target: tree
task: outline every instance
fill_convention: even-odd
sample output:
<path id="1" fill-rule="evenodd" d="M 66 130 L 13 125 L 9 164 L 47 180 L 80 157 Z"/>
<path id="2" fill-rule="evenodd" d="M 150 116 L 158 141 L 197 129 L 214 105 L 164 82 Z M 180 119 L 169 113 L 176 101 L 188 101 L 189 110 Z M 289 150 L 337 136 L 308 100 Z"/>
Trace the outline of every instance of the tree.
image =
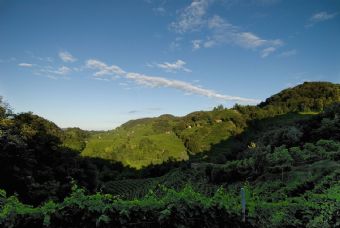
<path id="1" fill-rule="evenodd" d="M 13 114 L 13 113 L 10 106 L 7 102 L 6 103 L 1 95 L 0 98 L 0 119 L 4 119 L 5 118 L 9 115 Z"/>
<path id="2" fill-rule="evenodd" d="M 273 153 L 267 155 L 266 157 L 271 170 L 275 172 L 281 170 L 281 179 L 283 182 L 283 178 L 284 170 L 288 170 L 291 168 L 293 161 L 293 160 L 288 150 L 285 146 L 283 146 L 275 148 Z"/>

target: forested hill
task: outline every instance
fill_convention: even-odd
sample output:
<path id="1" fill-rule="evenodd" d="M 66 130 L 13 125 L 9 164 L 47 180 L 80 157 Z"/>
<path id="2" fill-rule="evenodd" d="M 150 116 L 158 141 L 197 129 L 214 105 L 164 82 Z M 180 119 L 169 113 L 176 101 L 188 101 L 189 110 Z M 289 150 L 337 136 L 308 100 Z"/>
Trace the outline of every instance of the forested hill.
<path id="1" fill-rule="evenodd" d="M 302 84 L 295 87 L 286 89 L 266 99 L 266 101 L 259 104 L 259 107 L 266 107 L 271 106 L 278 107 L 282 108 L 284 112 L 293 111 L 298 111 L 302 112 L 317 111 L 323 110 L 323 109 L 331 104 L 340 100 L 340 85 L 327 82 L 306 82 Z"/>
<path id="2" fill-rule="evenodd" d="M 122 162 L 125 165 L 137 168 L 145 167 L 151 164 L 160 164 L 171 159 L 179 161 L 182 160 L 187 160 L 189 156 L 205 152 L 204 154 L 215 153 L 221 150 L 221 142 L 224 142 L 232 136 L 238 135 L 246 129 L 250 121 L 256 119 L 261 119 L 284 114 L 290 112 L 303 112 L 306 114 L 311 114 L 319 112 L 332 103 L 340 101 L 340 85 L 327 82 L 306 82 L 295 87 L 287 89 L 269 98 L 257 106 L 243 106 L 237 105 L 233 108 L 227 109 L 222 106 L 217 107 L 210 111 L 199 111 L 191 113 L 183 117 L 175 117 L 171 115 L 165 115 L 155 118 L 148 118 L 130 121 L 124 124 L 120 127 L 114 130 L 89 136 L 85 147 L 81 154 L 85 156 L 95 157 Z M 220 156 L 218 159 L 226 159 Z"/>

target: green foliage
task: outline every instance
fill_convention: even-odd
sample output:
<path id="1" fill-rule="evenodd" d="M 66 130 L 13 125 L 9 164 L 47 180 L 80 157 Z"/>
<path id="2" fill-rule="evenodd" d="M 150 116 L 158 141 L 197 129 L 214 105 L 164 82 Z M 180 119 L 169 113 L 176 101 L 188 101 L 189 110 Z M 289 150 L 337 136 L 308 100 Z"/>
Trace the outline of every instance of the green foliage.
<path id="1" fill-rule="evenodd" d="M 86 142 L 90 136 L 90 133 L 86 131 L 82 130 L 78 128 L 68 128 L 64 130 L 62 138 L 63 146 L 64 146 L 73 150 L 78 151 L 80 152 L 84 150 L 86 145 Z"/>
<path id="2" fill-rule="evenodd" d="M 279 107 L 285 112 L 291 111 L 295 112 L 299 112 L 322 111 L 326 107 L 330 105 L 335 102 L 340 102 L 340 85 L 327 82 L 306 82 L 302 84 L 295 87 L 286 89 L 279 93 L 270 97 L 264 102 L 259 105 L 261 107 L 267 107 L 272 106 Z"/>
<path id="3" fill-rule="evenodd" d="M 220 107 L 209 112 L 195 112 L 180 118 L 169 115 L 165 115 L 155 118 L 151 118 L 129 121 L 117 129 L 107 132 L 98 134 L 94 134 L 89 137 L 85 148 L 82 153 L 83 156 L 97 157 L 121 162 L 125 165 L 139 169 L 152 164 L 160 164 L 167 161 L 172 158 L 178 161 L 189 159 L 189 154 L 196 154 L 205 151 L 209 151 L 212 145 L 217 144 L 233 135 L 238 134 L 247 126 L 245 118 L 240 113 L 235 110 L 229 110 Z"/>
<path id="4" fill-rule="evenodd" d="M 269 166 L 274 167 L 278 166 L 281 167 L 290 167 L 292 164 L 293 160 L 289 152 L 287 151 L 289 150 L 284 147 L 286 146 L 282 146 L 274 149 L 274 152 L 272 153 L 267 154 L 267 159 Z"/>
<path id="5" fill-rule="evenodd" d="M 189 186 L 186 187 L 179 192 L 160 186 L 160 193 L 156 194 L 151 191 L 145 198 L 137 200 L 124 200 L 105 194 L 85 195 L 83 190 L 78 188 L 74 188 L 72 194 L 59 204 L 49 202 L 39 207 L 34 208 L 30 206 L 22 204 L 14 197 L 6 198 L 6 204 L 1 208 L 0 217 L 0 225 L 10 227 L 28 227 L 33 225 L 38 226 L 61 227 L 119 227 L 123 226 L 128 227 L 147 227 L 152 226 L 175 227 L 195 227 L 200 226 L 219 227 L 223 224 L 224 226 L 239 227 L 251 226 L 249 223 L 242 223 L 239 218 L 237 211 L 239 198 L 228 194 L 222 190 L 217 191 L 215 195 L 211 198 L 206 197 L 196 192 Z"/>
<path id="6" fill-rule="evenodd" d="M 224 188 L 219 188 L 212 197 L 207 197 L 195 191 L 191 186 L 187 186 L 178 192 L 160 185 L 157 192 L 151 191 L 142 199 L 124 200 L 108 194 L 85 195 L 84 190 L 77 187 L 73 188 L 72 194 L 60 203 L 48 202 L 38 207 L 33 207 L 20 203 L 16 197 L 5 197 L 5 204 L 1 207 L 0 218 L 0 225 L 10 227 L 48 226 L 53 227 L 61 226 L 66 227 L 109 227 L 113 226 L 138 227 L 160 226 L 167 227 L 219 227 L 223 226 L 234 227 L 280 227 L 284 226 L 331 227 L 339 226 L 340 184 L 330 186 L 323 194 L 307 193 L 300 197 L 294 197 L 273 202 L 267 201 L 259 196 L 249 183 L 245 183 L 247 210 L 247 223 L 242 223 L 240 213 L 241 209 L 239 192 L 227 192 Z"/>
<path id="7" fill-rule="evenodd" d="M 160 119 L 146 119 L 142 121 L 136 121 L 130 122 L 117 129 L 103 133 L 95 134 L 89 137 L 88 141 L 85 148 L 82 152 L 83 156 L 103 158 L 106 159 L 120 162 L 126 166 L 128 166 L 139 169 L 152 164 L 161 164 L 172 159 L 180 161 L 189 159 L 186 150 L 186 149 L 181 141 L 170 128 L 171 120 L 167 120 L 165 116 L 161 116 Z M 165 118 L 164 123 L 160 120 Z"/>

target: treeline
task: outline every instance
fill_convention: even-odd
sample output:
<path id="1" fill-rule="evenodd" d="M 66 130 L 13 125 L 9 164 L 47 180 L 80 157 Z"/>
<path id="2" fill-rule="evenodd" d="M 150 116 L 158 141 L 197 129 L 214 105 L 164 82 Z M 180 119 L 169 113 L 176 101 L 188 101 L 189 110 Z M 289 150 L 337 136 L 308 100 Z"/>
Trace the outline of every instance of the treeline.
<path id="1" fill-rule="evenodd" d="M 277 94 L 272 96 L 265 101 L 260 104 L 259 103 L 259 107 L 271 107 L 280 108 L 284 112 L 300 112 L 321 111 L 328 106 L 335 102 L 340 102 L 340 88 L 339 84 L 335 84 L 328 82 L 306 82 L 302 84 L 295 87 L 286 89 Z"/>

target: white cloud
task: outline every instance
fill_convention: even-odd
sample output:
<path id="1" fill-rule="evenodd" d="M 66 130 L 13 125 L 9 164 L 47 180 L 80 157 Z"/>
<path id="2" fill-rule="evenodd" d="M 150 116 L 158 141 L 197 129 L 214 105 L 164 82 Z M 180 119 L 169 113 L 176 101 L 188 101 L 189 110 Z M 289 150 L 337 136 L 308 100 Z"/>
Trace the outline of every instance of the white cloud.
<path id="1" fill-rule="evenodd" d="M 234 42 L 240 46 L 246 48 L 254 49 L 258 47 L 269 46 L 280 46 L 284 43 L 282 41 L 278 39 L 274 40 L 269 40 L 263 39 L 259 37 L 252 33 L 248 32 L 234 32 L 233 34 L 235 37 Z"/>
<path id="2" fill-rule="evenodd" d="M 53 71 L 53 73 L 61 75 L 65 75 L 68 74 L 72 71 L 69 67 L 63 66 L 61 67 L 60 67 L 55 71 Z"/>
<path id="3" fill-rule="evenodd" d="M 205 16 L 208 7 L 212 0 L 194 0 L 190 5 L 183 9 L 180 13 L 180 15 L 177 21 L 170 24 L 170 28 L 179 33 L 182 33 L 199 29 L 205 22 L 204 16 Z"/>
<path id="4" fill-rule="evenodd" d="M 176 62 L 170 63 L 169 62 L 159 63 L 155 65 L 157 67 L 163 69 L 168 72 L 172 72 L 174 73 L 180 71 L 188 72 L 192 72 L 191 70 L 185 67 L 186 64 L 187 63 L 182 60 L 177 60 Z"/>
<path id="5" fill-rule="evenodd" d="M 68 52 L 64 51 L 65 52 L 59 52 L 59 56 L 62 61 L 67 62 L 75 62 L 77 59 Z"/>
<path id="6" fill-rule="evenodd" d="M 279 57 L 288 57 L 293 56 L 297 54 L 297 50 L 293 49 L 291 50 L 285 51 L 279 54 Z"/>
<path id="7" fill-rule="evenodd" d="M 324 11 L 323 12 L 319 12 L 314 14 L 310 19 L 310 21 L 315 23 L 316 22 L 320 22 L 328 20 L 333 18 L 338 14 L 336 13 L 328 13 Z"/>
<path id="8" fill-rule="evenodd" d="M 200 40 L 193 40 L 192 43 L 193 50 L 196 50 L 201 48 L 201 45 L 202 41 Z"/>
<path id="9" fill-rule="evenodd" d="M 266 57 L 273 52 L 279 47 L 283 45 L 283 41 L 279 39 L 274 39 L 272 40 L 268 39 L 264 39 L 250 32 L 246 32 L 242 31 L 239 27 L 233 25 L 222 18 L 216 15 L 210 19 L 207 26 L 210 29 L 211 35 L 203 41 L 203 47 L 208 48 L 223 44 L 227 44 L 236 45 L 243 48 L 247 49 L 256 50 L 261 49 L 260 53 L 261 57 Z"/>
<path id="10" fill-rule="evenodd" d="M 224 20 L 224 19 L 217 15 L 214 15 L 213 17 L 208 20 L 208 24 L 207 25 L 209 29 L 218 29 L 233 28 L 237 28 L 235 27 L 229 23 Z"/>
<path id="11" fill-rule="evenodd" d="M 251 103 L 255 103 L 259 102 L 258 100 L 245 98 L 226 95 L 221 94 L 211 90 L 196 86 L 190 83 L 184 81 L 174 80 L 170 80 L 162 77 L 158 77 L 150 76 L 138 73 L 130 72 L 126 72 L 117 66 L 115 65 L 110 66 L 100 61 L 93 59 L 89 59 L 86 64 L 92 69 L 97 70 L 94 74 L 94 76 L 98 76 L 98 74 L 102 75 L 109 75 L 113 72 L 107 69 L 120 69 L 116 73 L 120 76 L 133 81 L 138 84 L 151 87 L 164 87 L 173 88 L 182 91 L 186 93 L 190 93 L 195 94 L 226 101 L 230 101 Z"/>
<path id="12" fill-rule="evenodd" d="M 330 13 L 324 11 L 316 13 L 309 18 L 308 23 L 304 26 L 307 28 L 313 27 L 314 25 L 314 24 L 325 21 L 332 19 L 336 17 L 338 13 Z"/>
<path id="13" fill-rule="evenodd" d="M 44 73 L 42 74 L 47 74 L 51 76 L 51 73 L 53 76 L 54 74 L 54 76 L 51 77 L 55 77 L 55 76 L 56 75 L 60 75 L 64 76 L 70 73 L 71 71 L 72 73 L 72 69 L 68 68 L 70 67 L 62 66 L 60 67 L 56 69 L 56 68 L 49 66 L 45 66 L 47 67 L 44 67 L 38 70 L 42 73 L 40 73 L 38 74 Z"/>
<path id="14" fill-rule="evenodd" d="M 25 67 L 29 68 L 33 67 L 33 64 L 27 63 L 21 63 L 17 65 L 21 67 Z"/>
<path id="15" fill-rule="evenodd" d="M 91 69 L 95 69 L 100 70 L 96 72 L 94 76 L 98 77 L 106 75 L 114 75 L 112 74 L 120 75 L 120 76 L 125 74 L 125 70 L 124 72 L 120 67 L 114 65 L 110 66 L 108 66 L 104 63 L 100 61 L 93 59 L 91 59 L 86 62 L 86 66 Z"/>
<path id="16" fill-rule="evenodd" d="M 218 44 L 217 40 L 209 38 L 208 40 L 204 42 L 203 47 L 208 48 L 210 48 Z"/>
<path id="17" fill-rule="evenodd" d="M 283 45 L 283 41 L 279 39 L 265 39 L 258 36 L 251 32 L 242 30 L 241 28 L 230 23 L 218 15 L 211 16 L 207 15 L 207 10 L 210 4 L 214 0 L 194 0 L 191 4 L 182 10 L 177 20 L 169 25 L 176 33 L 181 33 L 204 30 L 207 35 L 191 41 L 193 50 L 199 49 L 203 47 L 208 48 L 224 44 L 236 45 L 246 49 L 256 50 L 260 49 L 260 55 L 265 57 L 277 50 L 278 47 Z M 267 2 L 268 0 L 263 0 Z"/>
<path id="18" fill-rule="evenodd" d="M 261 56 L 262 58 L 266 58 L 268 56 L 277 49 L 273 47 L 269 47 L 264 49 L 261 51 Z"/>

